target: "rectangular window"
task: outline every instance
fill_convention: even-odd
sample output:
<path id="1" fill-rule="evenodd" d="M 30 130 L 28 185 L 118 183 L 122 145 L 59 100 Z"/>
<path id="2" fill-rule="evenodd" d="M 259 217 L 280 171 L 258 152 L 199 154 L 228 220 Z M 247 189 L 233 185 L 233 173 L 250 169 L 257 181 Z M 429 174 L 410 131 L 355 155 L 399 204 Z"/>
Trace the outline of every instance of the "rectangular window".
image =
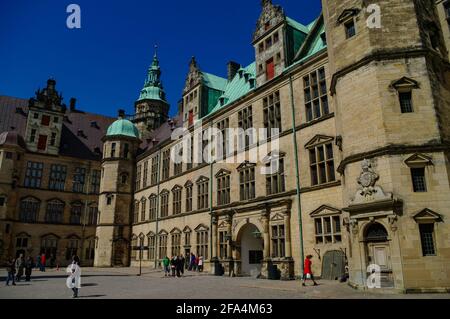
<path id="1" fill-rule="evenodd" d="M 250 167 L 239 171 L 240 187 L 240 199 L 241 201 L 253 199 L 256 197 L 255 190 L 255 169 L 254 167 Z"/>
<path id="2" fill-rule="evenodd" d="M 206 260 L 208 259 L 208 231 L 201 231 L 197 232 L 197 256 L 203 256 L 203 259 Z"/>
<path id="3" fill-rule="evenodd" d="M 208 181 L 204 181 L 197 184 L 198 191 L 198 207 L 196 208 L 201 209 L 208 208 L 209 206 L 208 197 L 209 199 L 208 193 L 209 195 L 209 183 Z"/>
<path id="4" fill-rule="evenodd" d="M 399 99 L 402 113 L 411 113 L 413 112 L 412 99 L 412 92 L 410 91 L 406 92 L 399 92 Z"/>
<path id="5" fill-rule="evenodd" d="M 186 212 L 191 212 L 193 208 L 192 205 L 193 190 L 193 186 L 191 185 L 187 186 L 186 187 Z"/>
<path id="6" fill-rule="evenodd" d="M 229 119 L 227 118 L 217 123 L 217 128 L 220 132 L 220 137 L 217 137 L 217 147 L 216 154 L 220 160 L 221 157 L 222 158 L 226 158 L 226 157 L 229 153 L 228 138 L 227 129 L 229 129 Z"/>
<path id="7" fill-rule="evenodd" d="M 285 257 L 285 229 L 284 225 L 276 225 L 272 226 L 272 257 L 275 258 L 280 258 Z"/>
<path id="8" fill-rule="evenodd" d="M 138 223 L 139 221 L 139 215 L 140 203 L 139 201 L 135 201 L 134 205 L 133 218 L 133 223 Z"/>
<path id="9" fill-rule="evenodd" d="M 227 235 L 227 231 L 220 231 L 219 234 L 219 255 L 220 259 L 227 259 L 228 257 L 228 246 Z"/>
<path id="10" fill-rule="evenodd" d="M 172 256 L 179 256 L 181 253 L 181 234 L 172 234 L 171 239 L 172 244 L 172 248 L 171 250 Z"/>
<path id="11" fill-rule="evenodd" d="M 32 129 L 31 131 L 30 138 L 30 142 L 33 143 L 34 143 L 36 137 L 36 133 L 37 133 L 36 129 Z"/>
<path id="12" fill-rule="evenodd" d="M 52 133 L 51 135 L 50 144 L 51 146 L 55 146 L 56 142 L 56 135 L 57 137 L 56 133 Z"/>
<path id="13" fill-rule="evenodd" d="M 281 118 L 280 94 L 278 91 L 274 93 L 263 99 L 263 106 L 264 126 L 267 130 L 267 137 L 269 138 L 275 135 L 277 135 L 282 131 Z"/>
<path id="14" fill-rule="evenodd" d="M 75 205 L 74 204 L 71 208 L 70 221 L 70 223 L 75 225 L 79 225 L 81 224 L 82 206 L 79 204 Z"/>
<path id="15" fill-rule="evenodd" d="M 115 158 L 116 154 L 116 143 L 112 143 L 111 146 L 111 156 L 109 157 L 114 158 Z"/>
<path id="16" fill-rule="evenodd" d="M 315 232 L 316 244 L 321 244 L 342 243 L 340 216 L 329 216 L 323 217 L 315 218 L 314 222 L 315 226 Z"/>
<path id="17" fill-rule="evenodd" d="M 246 134 L 246 131 L 250 132 L 253 127 L 253 121 L 252 106 L 250 106 L 238 112 L 238 127 L 243 130 L 243 131 L 244 132 L 239 134 L 244 134 L 239 136 L 239 150 L 244 149 L 248 147 L 254 143 L 254 138 L 253 134 Z"/>
<path id="18" fill-rule="evenodd" d="M 40 206 L 40 202 L 34 199 L 30 198 L 31 199 L 25 199 L 20 202 L 20 216 L 19 214 L 20 221 L 28 223 L 32 223 L 37 222 L 39 213 Z"/>
<path id="19" fill-rule="evenodd" d="M 151 180 L 151 184 L 152 186 L 157 184 L 158 182 L 158 178 L 159 160 L 159 155 L 156 155 L 156 156 L 152 158 L 152 165 Z"/>
<path id="20" fill-rule="evenodd" d="M 81 193 L 84 191 L 85 179 L 86 174 L 86 170 L 85 168 L 77 167 L 75 170 L 73 177 L 73 192 L 77 193 Z"/>
<path id="21" fill-rule="evenodd" d="M 161 194 L 161 209 L 160 214 L 162 218 L 170 216 L 169 215 L 168 207 L 169 203 L 169 194 L 168 192 L 166 193 Z"/>
<path id="22" fill-rule="evenodd" d="M 278 158 L 278 165 L 276 165 L 272 162 L 267 164 L 266 165 L 268 169 L 274 168 L 278 168 L 274 173 L 270 175 L 266 175 L 266 191 L 267 195 L 271 195 L 281 193 L 285 191 L 285 184 L 284 163 L 284 159 L 280 158 L 279 160 Z"/>
<path id="23" fill-rule="evenodd" d="M 230 175 L 225 175 L 227 176 L 222 176 L 217 178 L 217 204 L 220 205 L 225 205 L 230 203 Z"/>
<path id="24" fill-rule="evenodd" d="M 50 201 L 52 202 L 48 202 L 45 221 L 48 223 L 57 224 L 59 224 L 63 222 L 64 204 L 63 202 L 57 201 Z"/>
<path id="25" fill-rule="evenodd" d="M 60 191 L 64 191 L 65 187 L 65 183 L 67 172 L 67 166 L 63 165 L 55 165 L 57 164 L 51 165 L 51 167 L 49 185 L 49 189 L 52 190 Z"/>
<path id="26" fill-rule="evenodd" d="M 145 188 L 149 185 L 147 185 L 148 171 L 148 161 L 145 161 L 144 164 L 143 178 L 143 182 L 142 187 Z"/>
<path id="27" fill-rule="evenodd" d="M 413 185 L 413 188 L 414 192 L 427 192 L 427 189 L 425 175 L 425 168 L 411 168 L 411 173 Z"/>
<path id="28" fill-rule="evenodd" d="M 306 111 L 306 122 L 309 122 L 313 120 L 321 117 L 325 115 L 329 114 L 329 106 L 328 102 L 327 89 L 325 69 L 323 67 L 305 76 L 303 81 L 304 85 L 305 113 Z"/>
<path id="29" fill-rule="evenodd" d="M 354 21 L 353 19 L 344 24 L 346 34 L 346 38 L 348 39 L 356 35 L 356 30 Z"/>
<path id="30" fill-rule="evenodd" d="M 146 219 L 146 200 L 145 198 L 141 200 L 141 222 L 144 222 Z"/>
<path id="31" fill-rule="evenodd" d="M 166 235 L 160 235 L 159 238 L 159 259 L 163 259 L 166 255 L 167 257 L 167 244 L 168 236 Z"/>
<path id="32" fill-rule="evenodd" d="M 173 214 L 181 214 L 181 204 L 182 190 L 181 188 L 177 188 L 173 190 Z"/>
<path id="33" fill-rule="evenodd" d="M 174 161 L 174 175 L 177 176 L 182 174 L 183 163 L 182 159 L 179 163 L 175 163 Z M 183 151 L 182 144 L 177 144 L 175 147 L 175 153 L 181 160 L 183 157 Z"/>
<path id="34" fill-rule="evenodd" d="M 170 164 L 170 149 L 163 152 L 163 161 L 162 176 L 162 180 L 166 180 L 169 179 L 170 175 L 169 176 Z"/>
<path id="35" fill-rule="evenodd" d="M 100 186 L 101 176 L 100 178 L 101 172 L 98 170 L 94 170 L 92 171 L 91 182 L 91 188 L 90 192 L 94 194 L 98 194 L 100 191 Z"/>
<path id="36" fill-rule="evenodd" d="M 311 183 L 312 186 L 316 185 L 323 184 L 335 181 L 335 171 L 333 155 L 333 148 L 331 143 L 325 145 L 321 145 L 309 151 L 310 155 L 310 161 Z"/>
<path id="37" fill-rule="evenodd" d="M 152 221 L 156 220 L 157 212 L 157 196 L 153 195 L 150 197 L 150 201 L 149 205 L 150 205 L 149 211 L 149 215 L 150 221 Z"/>
<path id="38" fill-rule="evenodd" d="M 98 217 L 98 207 L 96 206 L 90 206 L 89 209 L 88 214 L 88 219 L 87 224 L 90 225 L 97 225 Z"/>
<path id="39" fill-rule="evenodd" d="M 136 173 L 135 188 L 136 191 L 140 190 L 141 186 L 141 176 L 142 166 L 140 165 L 138 165 L 136 169 Z"/>
<path id="40" fill-rule="evenodd" d="M 149 259 L 151 260 L 155 259 L 155 255 L 156 241 L 156 237 L 154 236 L 150 236 L 148 237 L 149 255 Z"/>
<path id="41" fill-rule="evenodd" d="M 38 150 L 45 151 L 47 146 L 47 136 L 45 135 L 39 135 L 38 143 L 37 148 Z"/>
<path id="42" fill-rule="evenodd" d="M 41 183 L 43 171 L 43 163 L 32 162 L 28 162 L 26 172 L 24 184 L 25 187 L 34 188 L 39 188 L 41 187 Z"/>
<path id="43" fill-rule="evenodd" d="M 194 114 L 192 110 L 190 111 L 189 112 L 189 116 L 188 120 L 189 126 L 192 126 L 194 123 Z"/>
<path id="44" fill-rule="evenodd" d="M 420 232 L 422 248 L 423 256 L 435 256 L 436 254 L 434 236 L 434 224 L 419 224 L 419 228 Z"/>

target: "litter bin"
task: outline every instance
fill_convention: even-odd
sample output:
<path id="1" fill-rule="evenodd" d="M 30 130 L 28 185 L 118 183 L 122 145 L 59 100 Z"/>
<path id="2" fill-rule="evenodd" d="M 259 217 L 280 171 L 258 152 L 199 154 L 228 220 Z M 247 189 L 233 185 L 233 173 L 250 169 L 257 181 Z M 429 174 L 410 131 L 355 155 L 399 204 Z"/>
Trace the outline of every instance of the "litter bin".
<path id="1" fill-rule="evenodd" d="M 224 269 L 221 264 L 222 263 L 216 262 L 214 266 L 215 271 L 214 272 L 216 276 L 223 276 L 224 272 Z"/>
<path id="2" fill-rule="evenodd" d="M 277 265 L 270 264 L 268 267 L 268 272 L 269 278 L 267 279 L 274 280 L 280 280 L 281 276 L 281 272 L 278 269 Z"/>

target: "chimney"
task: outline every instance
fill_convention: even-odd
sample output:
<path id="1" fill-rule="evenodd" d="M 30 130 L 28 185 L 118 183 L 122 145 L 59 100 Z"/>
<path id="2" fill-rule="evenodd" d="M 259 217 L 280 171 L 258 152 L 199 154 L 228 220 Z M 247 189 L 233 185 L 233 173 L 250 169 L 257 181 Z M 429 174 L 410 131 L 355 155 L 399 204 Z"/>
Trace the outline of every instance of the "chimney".
<path id="1" fill-rule="evenodd" d="M 125 117 L 125 111 L 123 109 L 119 109 L 118 112 L 118 117 L 122 119 L 126 118 Z"/>
<path id="2" fill-rule="evenodd" d="M 233 80 L 233 79 L 237 73 L 241 66 L 241 65 L 233 61 L 231 61 L 227 64 L 227 68 L 228 80 L 229 82 Z"/>
<path id="3" fill-rule="evenodd" d="M 71 98 L 70 101 L 70 110 L 71 112 L 75 111 L 76 107 L 76 98 Z"/>

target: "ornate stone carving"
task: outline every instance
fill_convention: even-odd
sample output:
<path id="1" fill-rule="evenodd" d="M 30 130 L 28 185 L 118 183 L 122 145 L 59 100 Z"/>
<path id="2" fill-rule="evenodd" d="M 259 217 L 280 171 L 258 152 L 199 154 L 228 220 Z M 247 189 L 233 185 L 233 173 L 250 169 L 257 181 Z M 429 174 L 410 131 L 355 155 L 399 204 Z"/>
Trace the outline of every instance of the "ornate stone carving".
<path id="1" fill-rule="evenodd" d="M 397 224 L 398 216 L 394 214 L 388 216 L 388 220 L 391 230 L 395 232 L 398 228 Z"/>
<path id="2" fill-rule="evenodd" d="M 262 0 L 262 12 L 257 22 L 256 29 L 253 36 L 253 41 L 255 41 L 263 35 L 273 27 L 285 20 L 285 15 L 283 10 L 281 6 L 277 5 L 273 5 L 271 0 Z"/>
<path id="3" fill-rule="evenodd" d="M 362 187 L 361 195 L 365 196 L 370 195 L 371 195 L 377 191 L 374 187 L 379 178 L 379 175 L 374 172 L 372 168 L 371 164 L 369 160 L 365 159 L 362 163 L 362 171 L 359 178 L 357 179 L 358 185 L 359 183 Z"/>
<path id="4" fill-rule="evenodd" d="M 184 94 L 188 92 L 198 84 L 202 82 L 203 76 L 199 68 L 195 59 L 195 57 L 192 57 L 189 68 L 189 73 L 186 80 L 185 85 L 185 87 L 183 93 Z"/>

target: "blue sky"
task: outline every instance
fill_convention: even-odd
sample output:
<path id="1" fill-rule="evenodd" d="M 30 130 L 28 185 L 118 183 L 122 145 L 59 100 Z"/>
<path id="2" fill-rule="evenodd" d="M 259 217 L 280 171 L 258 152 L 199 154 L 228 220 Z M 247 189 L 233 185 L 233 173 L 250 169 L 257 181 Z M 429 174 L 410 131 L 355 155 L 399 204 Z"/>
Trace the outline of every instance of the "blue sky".
<path id="1" fill-rule="evenodd" d="M 226 63 L 231 60 L 247 65 L 254 61 L 254 52 L 251 42 L 257 19 L 261 11 L 260 0 L 229 0 L 225 1 L 201 0 L 187 1 L 175 0 L 157 1 L 129 0 L 125 1 L 89 0 L 64 1 L 60 0 L 0 0 L 0 94 L 29 99 L 39 87 L 44 87 L 48 78 L 53 76 L 57 81 L 57 89 L 63 92 L 65 103 L 69 104 L 70 97 L 76 97 L 78 109 L 116 117 L 118 108 L 122 108 L 132 115 L 135 102 L 142 87 L 148 66 L 151 62 L 155 43 L 159 46 L 158 53 L 163 73 L 162 78 L 171 108 L 171 115 L 175 114 L 184 84 L 190 58 L 195 55 L 202 70 L 226 77 Z M 306 24 L 315 19 L 320 13 L 320 0 L 273 0 L 275 4 L 281 4 L 289 17 Z M 71 2 L 81 6 L 81 29 L 67 29 L 66 24 L 66 8 Z"/>

